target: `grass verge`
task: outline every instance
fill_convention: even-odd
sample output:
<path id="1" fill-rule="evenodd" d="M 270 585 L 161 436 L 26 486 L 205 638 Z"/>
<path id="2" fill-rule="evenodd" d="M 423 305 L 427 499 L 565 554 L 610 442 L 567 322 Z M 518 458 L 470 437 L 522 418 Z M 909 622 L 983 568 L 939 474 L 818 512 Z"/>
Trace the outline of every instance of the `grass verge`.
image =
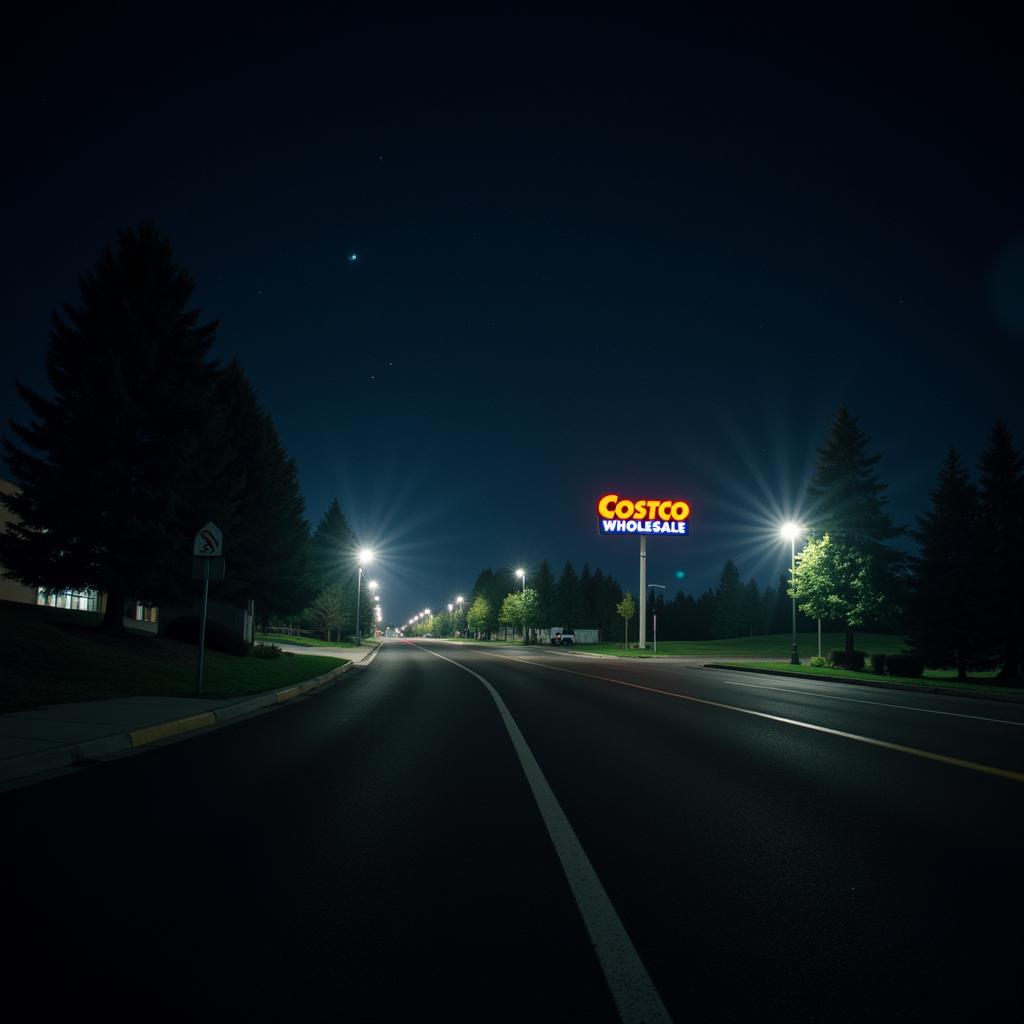
<path id="1" fill-rule="evenodd" d="M 709 667 L 746 671 L 768 671 L 774 674 L 790 675 L 807 678 L 857 682 L 862 684 L 883 686 L 894 685 L 899 687 L 930 691 L 938 687 L 947 692 L 971 696 L 979 695 L 1024 698 L 1024 688 L 998 685 L 993 683 L 993 673 L 980 673 L 967 682 L 958 682 L 953 671 L 930 671 L 920 678 L 902 677 L 831 668 L 813 668 L 807 665 L 791 665 L 781 661 L 747 662 L 742 663 L 712 662 Z"/>
<path id="2" fill-rule="evenodd" d="M 702 641 L 659 641 L 656 656 L 651 646 L 642 651 L 633 646 L 626 650 L 620 642 L 580 645 L 578 649 L 581 653 L 597 653 L 628 657 L 662 657 L 681 656 L 704 657 L 752 657 L 770 659 L 788 657 L 791 651 L 792 634 L 771 635 Z M 873 653 L 897 653 L 906 649 L 902 637 L 885 634 L 860 634 L 855 637 L 857 649 Z M 804 656 L 817 653 L 818 641 L 816 633 L 797 634 L 798 647 Z M 826 655 L 829 650 L 843 648 L 845 640 L 843 634 L 827 633 L 822 636 L 822 650 Z"/>
<path id="3" fill-rule="evenodd" d="M 295 646 L 341 648 L 351 648 L 356 645 L 350 641 L 325 641 L 320 639 L 308 637 L 292 636 L 285 634 L 269 634 L 257 633 L 256 638 L 257 642 L 274 644 L 278 645 L 285 644 Z M 374 641 L 363 641 L 365 643 Z"/>
<path id="4" fill-rule="evenodd" d="M 137 633 L 115 638 L 98 630 L 99 616 L 0 601 L 0 712 L 23 710 L 41 705 L 128 696 L 195 697 L 197 650 L 193 645 Z M 206 651 L 203 696 L 217 698 L 240 697 L 285 687 L 328 672 L 346 661 L 314 655 L 285 655 L 273 660 L 234 656 Z"/>

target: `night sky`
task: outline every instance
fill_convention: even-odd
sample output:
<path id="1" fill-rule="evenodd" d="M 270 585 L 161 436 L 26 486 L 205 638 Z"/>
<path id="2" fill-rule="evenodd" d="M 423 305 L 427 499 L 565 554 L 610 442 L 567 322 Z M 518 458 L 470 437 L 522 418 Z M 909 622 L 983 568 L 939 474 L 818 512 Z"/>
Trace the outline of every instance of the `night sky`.
<path id="1" fill-rule="evenodd" d="M 76 279 L 123 228 L 153 219 L 197 280 L 196 305 L 221 322 L 216 354 L 240 359 L 297 463 L 312 525 L 336 495 L 362 542 L 377 548 L 385 617 L 394 622 L 468 592 L 481 567 L 598 564 L 636 592 L 637 539 L 597 537 L 593 503 L 602 493 L 686 498 L 693 507 L 690 537 L 650 540 L 648 581 L 697 592 L 716 583 L 724 559 L 772 586 L 790 558 L 775 525 L 799 513 L 803 488 L 839 403 L 845 401 L 870 437 L 898 524 L 921 514 L 945 448 L 956 443 L 972 467 L 997 416 L 1024 442 L 1021 384 L 1024 361 L 1024 81 L 1009 24 L 961 21 L 936 13 L 844 22 L 799 16 L 767 20 L 486 18 L 379 21 L 296 15 L 221 17 L 180 8 L 58 16 L 13 28 L 3 75 L 5 272 L 1 276 L 5 372 L 0 377 L 0 416 L 25 417 L 12 380 L 45 389 L 43 359 L 51 309 L 77 297 Z"/>

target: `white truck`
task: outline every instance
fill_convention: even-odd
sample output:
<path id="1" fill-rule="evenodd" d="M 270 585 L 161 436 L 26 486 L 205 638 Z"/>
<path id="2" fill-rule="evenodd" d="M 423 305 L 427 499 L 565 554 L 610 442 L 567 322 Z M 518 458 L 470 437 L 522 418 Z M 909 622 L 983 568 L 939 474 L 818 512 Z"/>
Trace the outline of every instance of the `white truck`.
<path id="1" fill-rule="evenodd" d="M 551 631 L 550 640 L 550 644 L 553 646 L 565 645 L 570 646 L 575 644 L 575 634 L 571 632 L 564 632 L 560 629 Z"/>

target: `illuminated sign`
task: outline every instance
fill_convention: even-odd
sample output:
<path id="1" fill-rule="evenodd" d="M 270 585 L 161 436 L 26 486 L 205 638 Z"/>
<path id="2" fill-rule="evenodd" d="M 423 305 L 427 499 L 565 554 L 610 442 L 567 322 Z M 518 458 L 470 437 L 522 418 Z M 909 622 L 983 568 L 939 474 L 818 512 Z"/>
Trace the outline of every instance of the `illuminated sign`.
<path id="1" fill-rule="evenodd" d="M 668 498 L 652 499 L 648 498 L 632 499 L 610 493 L 601 497 L 597 503 L 599 534 L 687 535 L 688 531 L 687 519 L 690 515 L 690 506 L 686 501 Z"/>

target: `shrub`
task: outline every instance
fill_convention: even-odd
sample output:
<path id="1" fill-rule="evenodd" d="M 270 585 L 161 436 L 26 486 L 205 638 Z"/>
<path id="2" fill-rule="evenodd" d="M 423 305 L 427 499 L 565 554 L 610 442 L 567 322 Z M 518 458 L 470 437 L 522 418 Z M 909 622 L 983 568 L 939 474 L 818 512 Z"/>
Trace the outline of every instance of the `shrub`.
<path id="1" fill-rule="evenodd" d="M 886 655 L 883 653 L 871 653 L 870 660 L 871 671 L 876 674 L 885 674 L 886 670 Z"/>
<path id="2" fill-rule="evenodd" d="M 818 656 L 813 656 L 809 661 L 809 667 L 819 668 L 828 667 L 829 663 L 828 659 Z"/>
<path id="3" fill-rule="evenodd" d="M 924 663 L 920 655 L 910 652 L 889 655 L 887 659 L 887 667 L 889 675 L 913 678 L 919 678 L 923 675 Z"/>
<path id="4" fill-rule="evenodd" d="M 250 651 L 250 645 L 239 635 L 216 622 L 207 621 L 204 648 L 238 656 L 247 656 Z M 198 646 L 200 621 L 198 616 L 186 616 L 173 620 L 162 633 L 167 638 L 177 640 Z"/>
<path id="5" fill-rule="evenodd" d="M 274 659 L 280 656 L 282 652 L 281 648 L 273 644 L 261 643 L 257 643 L 252 649 L 252 655 L 257 658 L 270 659 Z"/>
<path id="6" fill-rule="evenodd" d="M 856 650 L 849 654 L 844 650 L 832 650 L 829 655 L 829 661 L 833 667 L 849 669 L 857 671 L 863 670 L 866 658 L 866 652 Z"/>

